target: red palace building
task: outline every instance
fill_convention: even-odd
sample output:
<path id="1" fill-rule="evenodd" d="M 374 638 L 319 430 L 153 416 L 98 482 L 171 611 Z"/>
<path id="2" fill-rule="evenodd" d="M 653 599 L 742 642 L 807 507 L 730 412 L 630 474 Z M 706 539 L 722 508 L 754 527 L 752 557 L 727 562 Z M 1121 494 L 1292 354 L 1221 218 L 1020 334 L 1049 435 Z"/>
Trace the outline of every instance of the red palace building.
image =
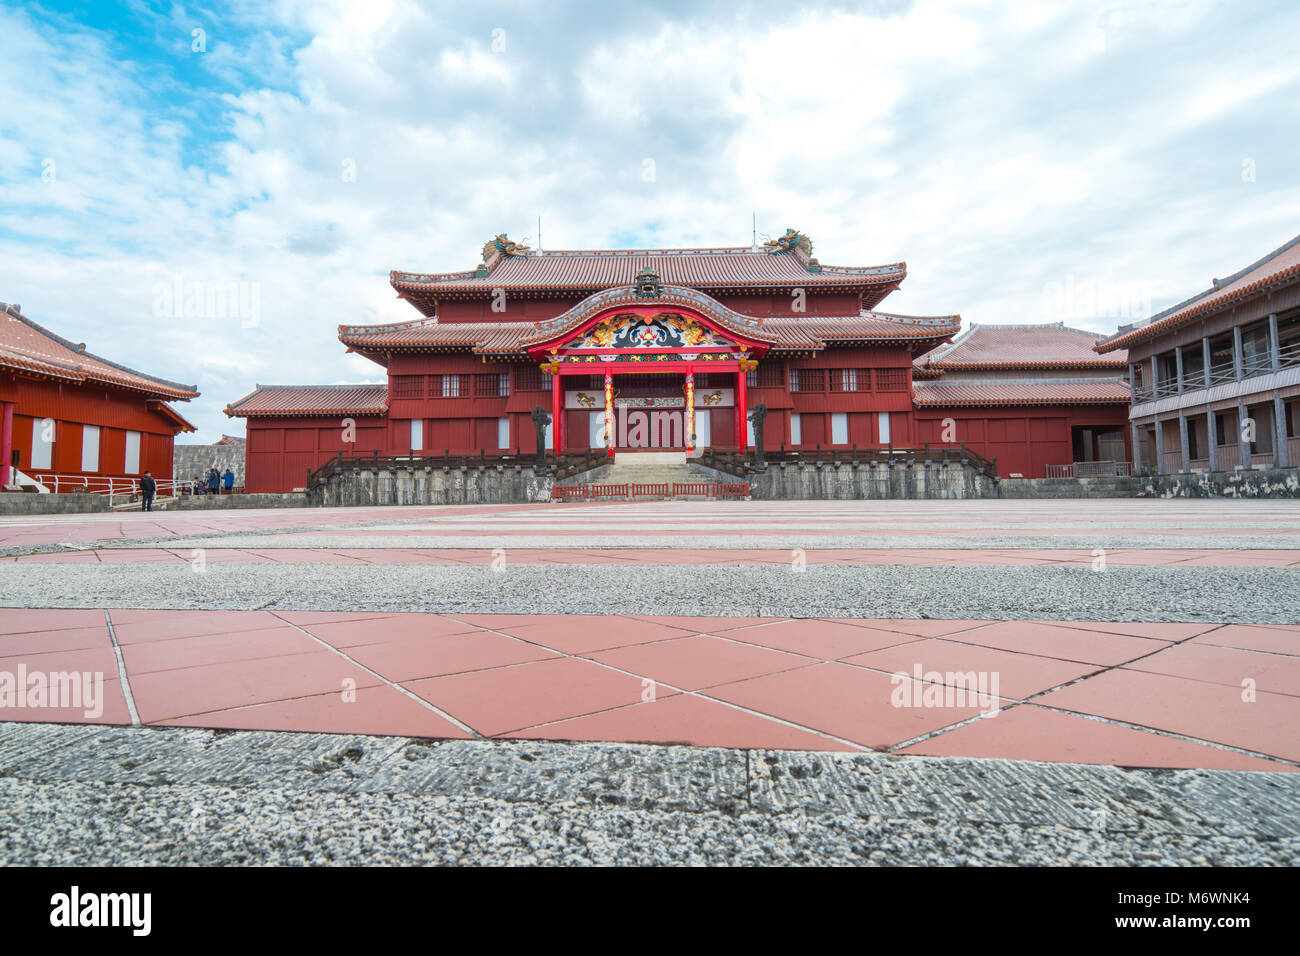
<path id="1" fill-rule="evenodd" d="M 139 372 L 88 352 L 84 343 L 72 343 L 24 316 L 19 306 L 0 303 L 0 487 L 24 486 L 53 492 L 125 490 L 148 469 L 161 486 L 172 478 L 174 435 L 196 429 L 169 404 L 173 400 L 187 401 L 199 395 L 194 386 L 180 384 Z"/>
<path id="2" fill-rule="evenodd" d="M 1057 327 L 977 327 L 955 342 L 960 316 L 915 317 L 876 310 L 906 276 L 906 264 L 854 267 L 821 265 L 807 237 L 791 229 L 776 240 L 754 247 L 639 250 L 534 250 L 499 236 L 484 245 L 482 262 L 473 270 L 435 274 L 392 272 L 389 282 L 422 316 L 410 322 L 338 328 L 341 343 L 387 369 L 386 383 L 326 386 L 262 386 L 227 406 L 226 415 L 247 418 L 246 490 L 271 492 L 303 487 L 307 473 L 337 454 L 427 455 L 536 454 L 534 407 L 550 414 L 545 447 L 563 451 L 656 449 L 690 458 L 706 448 L 733 450 L 753 445 L 746 410 L 765 405 L 764 446 L 773 450 L 918 447 L 923 443 L 964 443 L 998 462 L 1001 473 L 1041 477 L 1048 466 L 1118 453 L 1105 436 L 1124 436 L 1129 396 L 1123 380 L 1126 359 L 1091 351 L 1101 336 Z"/>

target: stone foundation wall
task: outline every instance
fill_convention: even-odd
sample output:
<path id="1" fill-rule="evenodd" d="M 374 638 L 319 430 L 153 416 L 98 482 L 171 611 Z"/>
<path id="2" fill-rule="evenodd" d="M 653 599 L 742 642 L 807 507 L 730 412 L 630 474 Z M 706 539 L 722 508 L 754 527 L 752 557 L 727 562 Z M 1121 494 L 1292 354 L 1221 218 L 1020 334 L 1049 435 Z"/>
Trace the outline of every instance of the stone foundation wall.
<path id="1" fill-rule="evenodd" d="M 233 494 L 185 496 L 159 504 L 155 504 L 155 510 L 215 510 L 230 509 L 307 507 L 310 503 L 303 493 L 259 493 L 257 494 Z"/>
<path id="2" fill-rule="evenodd" d="M 323 506 L 384 505 L 476 504 L 549 501 L 553 481 L 549 476 L 537 474 L 533 468 L 516 465 L 487 465 L 481 466 L 380 469 L 359 469 L 332 476 L 324 486 L 312 491 L 309 504 Z M 579 476 L 564 482 L 577 483 L 584 479 Z"/>
<path id="3" fill-rule="evenodd" d="M 768 464 L 766 471 L 749 475 L 752 498 L 765 500 L 856 499 L 954 499 L 996 497 L 996 486 L 993 480 L 965 465 L 952 463 L 883 464 L 869 463 L 784 462 Z M 744 480 L 695 465 L 699 470 L 710 472 L 718 481 L 733 482 Z"/>
<path id="4" fill-rule="evenodd" d="M 0 492 L 0 515 L 43 514 L 60 514 L 106 512 L 111 510 L 107 496 L 82 493 L 45 494 L 26 492 Z M 120 504 L 127 500 L 124 496 L 119 496 L 114 500 Z"/>
<path id="5" fill-rule="evenodd" d="M 1003 479 L 998 486 L 999 497 L 1008 498 L 1167 497 L 1300 498 L 1300 468 L 1277 469 L 1150 476 L 1084 478 L 1072 479 Z"/>

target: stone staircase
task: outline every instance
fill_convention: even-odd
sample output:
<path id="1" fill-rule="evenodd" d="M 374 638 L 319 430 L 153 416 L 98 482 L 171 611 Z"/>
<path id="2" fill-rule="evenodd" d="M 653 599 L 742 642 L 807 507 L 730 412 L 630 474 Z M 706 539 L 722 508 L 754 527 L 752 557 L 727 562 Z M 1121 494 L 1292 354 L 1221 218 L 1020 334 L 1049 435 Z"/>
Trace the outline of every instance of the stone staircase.
<path id="1" fill-rule="evenodd" d="M 616 464 L 592 471 L 584 480 L 588 483 L 613 484 L 637 484 L 686 483 L 706 480 L 702 474 L 696 471 L 688 464 Z"/>

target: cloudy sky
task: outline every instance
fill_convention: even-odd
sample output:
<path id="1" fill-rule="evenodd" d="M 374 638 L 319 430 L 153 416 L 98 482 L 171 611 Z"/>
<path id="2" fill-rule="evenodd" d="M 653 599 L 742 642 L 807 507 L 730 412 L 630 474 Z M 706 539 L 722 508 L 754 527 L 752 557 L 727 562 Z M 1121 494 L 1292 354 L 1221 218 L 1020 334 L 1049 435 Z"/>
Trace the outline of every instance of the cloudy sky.
<path id="1" fill-rule="evenodd" d="M 460 2 L 275 0 L 194 6 L 148 0 L 0 3 L 0 299 L 101 355 L 201 388 L 202 397 L 182 409 L 206 442 L 243 428 L 220 410 L 257 384 L 382 381 L 380 367 L 342 351 L 335 326 L 415 318 L 386 283 L 388 271 L 471 269 L 483 242 L 500 231 L 535 244 L 540 214 L 545 248 L 748 245 L 754 212 L 761 237 L 794 226 L 811 236 L 821 262 L 849 266 L 907 260 L 910 278 L 882 307 L 915 314 L 960 313 L 968 323 L 1066 323 L 1107 331 L 1195 293 L 1300 233 L 1300 11 L 1293 2 L 1095 2 L 662 3 Z M 187 291 L 230 291 L 225 314 L 186 315 Z"/>

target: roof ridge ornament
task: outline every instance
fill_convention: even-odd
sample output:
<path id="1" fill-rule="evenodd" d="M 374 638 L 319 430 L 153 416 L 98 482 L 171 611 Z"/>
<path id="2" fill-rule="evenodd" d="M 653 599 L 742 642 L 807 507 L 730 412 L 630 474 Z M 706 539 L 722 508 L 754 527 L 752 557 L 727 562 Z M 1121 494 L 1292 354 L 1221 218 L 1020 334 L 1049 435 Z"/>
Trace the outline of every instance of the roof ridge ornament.
<path id="1" fill-rule="evenodd" d="M 656 299 L 660 297 L 662 288 L 662 283 L 656 271 L 652 268 L 647 266 L 638 272 L 635 284 L 635 297 L 641 299 Z"/>
<path id="2" fill-rule="evenodd" d="M 780 236 L 764 243 L 764 248 L 768 254 L 772 255 L 788 253 L 793 253 L 797 250 L 801 251 L 805 258 L 810 258 L 812 253 L 812 243 L 810 238 L 793 228 L 787 227 L 784 233 Z"/>
<path id="3" fill-rule="evenodd" d="M 510 257 L 528 255 L 533 251 L 529 246 L 510 240 L 505 233 L 497 235 L 483 246 L 483 257 L 485 261 L 494 253 Z"/>

